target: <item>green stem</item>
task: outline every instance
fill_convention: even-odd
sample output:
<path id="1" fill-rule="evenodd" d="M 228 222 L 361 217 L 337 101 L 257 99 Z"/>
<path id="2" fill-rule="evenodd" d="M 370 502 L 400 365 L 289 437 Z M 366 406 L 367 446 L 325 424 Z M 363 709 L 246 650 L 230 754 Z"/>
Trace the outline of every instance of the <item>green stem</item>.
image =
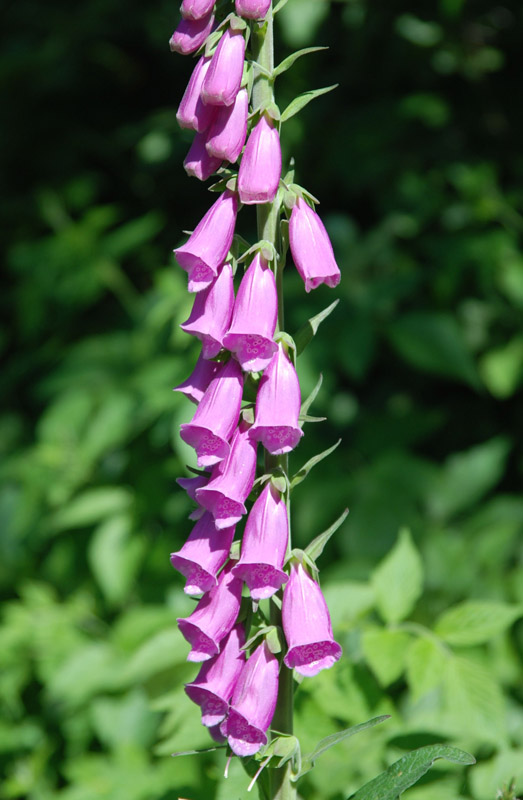
<path id="1" fill-rule="evenodd" d="M 280 211 L 278 201 L 271 203 L 257 205 L 257 220 L 258 238 L 273 243 L 277 255 L 272 267 L 275 274 L 278 296 L 278 310 L 277 331 L 284 331 L 283 274 L 283 264 L 278 252 L 280 248 Z M 282 664 L 280 672 L 278 700 L 271 728 L 281 733 L 293 734 L 293 672 Z M 254 61 L 270 73 L 274 67 L 272 4 L 263 23 L 252 22 L 251 42 Z M 268 800 L 296 800 L 296 789 L 291 780 L 292 764 L 290 760 L 281 769 L 268 768 Z M 274 101 L 273 82 L 259 71 L 255 71 L 252 96 L 253 109 L 269 107 Z M 276 457 L 266 453 L 266 470 L 279 466 L 288 475 L 288 455 Z M 270 609 L 271 624 L 282 627 L 281 609 L 271 600 Z M 290 515 L 290 500 L 287 492 L 286 499 L 288 517 Z M 278 593 L 281 606 L 282 591 Z"/>

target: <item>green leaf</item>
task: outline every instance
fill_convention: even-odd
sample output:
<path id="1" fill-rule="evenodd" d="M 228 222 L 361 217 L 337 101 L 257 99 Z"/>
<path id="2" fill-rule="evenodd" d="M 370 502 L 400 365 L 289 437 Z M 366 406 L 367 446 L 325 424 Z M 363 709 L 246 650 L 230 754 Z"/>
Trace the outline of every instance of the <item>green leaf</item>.
<path id="1" fill-rule="evenodd" d="M 101 521 L 105 518 L 126 510 L 130 507 L 132 500 L 132 493 L 121 487 L 111 486 L 91 489 L 86 490 L 75 498 L 62 509 L 54 515 L 52 522 L 53 528 L 58 531 L 91 525 Z"/>
<path id="2" fill-rule="evenodd" d="M 423 636 L 412 643 L 406 654 L 406 665 L 407 681 L 410 688 L 413 701 L 416 702 L 423 696 L 437 687 L 442 683 L 446 667 L 447 655 L 442 644 L 427 636 Z"/>
<path id="3" fill-rule="evenodd" d="M 303 109 L 306 105 L 314 99 L 331 91 L 337 88 L 339 84 L 335 84 L 330 86 L 314 90 L 310 90 L 299 95 L 291 101 L 291 102 L 281 114 L 281 121 L 282 123 L 286 121 Z"/>
<path id="4" fill-rule="evenodd" d="M 443 31 L 440 25 L 435 22 L 422 20 L 411 14 L 407 13 L 397 17 L 395 26 L 398 33 L 411 43 L 423 47 L 431 47 L 437 44 L 443 36 Z"/>
<path id="5" fill-rule="evenodd" d="M 444 710 L 446 725 L 459 735 L 473 736 L 475 740 L 492 743 L 498 747 L 507 741 L 507 734 L 505 702 L 501 686 L 493 673 L 478 663 L 458 656 L 448 658 L 444 679 Z"/>
<path id="6" fill-rule="evenodd" d="M 399 678 L 405 669 L 408 646 L 412 635 L 402 631 L 376 629 L 364 632 L 362 642 L 363 652 L 370 667 L 375 674 L 381 686 L 386 687 Z"/>
<path id="7" fill-rule="evenodd" d="M 377 607 L 384 620 L 389 623 L 397 623 L 406 618 L 414 608 L 423 588 L 423 566 L 418 552 L 413 543 L 410 532 L 403 528 L 393 549 L 378 566 L 372 575 L 372 584 L 376 598 Z"/>
<path id="8" fill-rule="evenodd" d="M 277 13 L 287 4 L 288 0 L 279 0 L 279 2 L 274 6 L 273 11 L 273 16 Z"/>
<path id="9" fill-rule="evenodd" d="M 302 352 L 315 335 L 320 325 L 334 310 L 339 303 L 339 299 L 335 301 L 321 312 L 308 320 L 298 331 L 294 337 L 294 341 L 296 345 L 296 349 L 298 356 Z"/>
<path id="10" fill-rule="evenodd" d="M 303 775 L 312 769 L 316 760 L 332 747 L 340 742 L 389 719 L 391 715 L 383 715 L 335 733 L 320 740 L 314 750 L 309 754 L 303 758 L 303 764 L 301 772 L 296 776 L 296 780 Z"/>
<path id="11" fill-rule="evenodd" d="M 305 479 L 313 467 L 334 452 L 341 442 L 340 438 L 333 446 L 311 458 L 311 459 L 299 469 L 292 478 L 290 484 L 291 490 Z"/>
<path id="12" fill-rule="evenodd" d="M 314 562 L 320 557 L 323 552 L 324 548 L 332 536 L 339 528 L 343 523 L 349 513 L 349 509 L 345 509 L 335 522 L 326 530 L 309 543 L 305 550 L 306 553 Z"/>
<path id="13" fill-rule="evenodd" d="M 471 646 L 483 644 L 501 633 L 509 627 L 519 618 L 523 616 L 523 607 L 492 601 L 468 601 L 445 611 L 436 623 L 435 632 L 449 644 L 457 646 Z"/>
<path id="14" fill-rule="evenodd" d="M 393 764 L 383 773 L 365 785 L 348 800 L 397 800 L 401 794 L 418 781 L 430 768 L 436 760 L 442 758 L 453 763 L 464 765 L 471 765 L 475 763 L 475 757 L 453 746 L 438 744 L 420 748 L 409 753 L 401 758 Z"/>
<path id="15" fill-rule="evenodd" d="M 501 800 L 512 798 L 516 800 L 516 792 L 510 796 L 508 792 L 502 795 L 499 793 L 503 786 L 507 786 L 512 778 L 516 780 L 518 788 L 523 786 L 523 746 L 518 749 L 509 749 L 499 752 L 492 758 L 482 762 L 471 772 L 470 779 L 473 796 L 476 800 L 491 800 L 495 798 Z M 517 795 L 520 796 L 521 788 Z"/>
<path id="16" fill-rule="evenodd" d="M 93 573 L 102 591 L 109 602 L 115 604 L 123 602 L 129 594 L 141 565 L 144 551 L 145 541 L 137 536 L 132 537 L 132 525 L 129 515 L 119 515 L 110 518 L 103 522 L 96 530 L 90 541 L 87 555 Z"/>
<path id="17" fill-rule="evenodd" d="M 523 338 L 519 337 L 513 339 L 504 346 L 491 350 L 484 355 L 480 362 L 480 373 L 489 391 L 498 399 L 504 399 L 512 396 L 523 381 Z"/>
<path id="18" fill-rule="evenodd" d="M 225 745 L 215 745 L 217 746 L 207 748 L 197 749 L 175 752 L 171 753 L 171 757 L 175 758 L 183 756 L 204 754 L 216 751 L 216 750 L 225 748 Z"/>
<path id="19" fill-rule="evenodd" d="M 315 47 L 308 47 L 295 52 L 283 60 L 274 70 L 272 74 L 273 78 L 275 78 L 286 71 L 301 57 L 308 54 L 329 49 L 328 47 L 320 46 Z"/>
<path id="20" fill-rule="evenodd" d="M 306 415 L 310 407 L 316 398 L 321 387 L 323 380 L 323 376 L 321 373 L 315 386 L 309 395 L 303 403 L 302 403 L 300 411 L 300 415 Z"/>

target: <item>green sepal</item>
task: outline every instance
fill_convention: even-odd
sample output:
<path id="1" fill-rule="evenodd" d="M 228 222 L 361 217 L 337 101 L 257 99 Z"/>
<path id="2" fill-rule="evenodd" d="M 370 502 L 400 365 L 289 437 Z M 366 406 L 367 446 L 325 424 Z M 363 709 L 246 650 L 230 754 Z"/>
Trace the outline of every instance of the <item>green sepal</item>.
<path id="1" fill-rule="evenodd" d="M 273 474 L 270 479 L 271 483 L 278 492 L 283 495 L 289 488 L 289 482 L 287 477 L 285 474 L 279 475 L 275 475 Z"/>
<path id="2" fill-rule="evenodd" d="M 419 780 L 430 768 L 436 760 L 442 758 L 454 763 L 464 765 L 471 765 L 475 763 L 475 759 L 472 755 L 453 746 L 437 744 L 420 748 L 409 753 L 395 762 L 384 772 L 366 784 L 348 799 L 351 800 L 396 800 L 405 791 Z"/>
<path id="3" fill-rule="evenodd" d="M 290 565 L 292 561 L 297 561 L 307 568 L 316 582 L 319 580 L 319 569 L 314 561 L 306 552 L 306 551 L 299 548 L 293 548 L 285 562 L 285 566 Z"/>
<path id="4" fill-rule="evenodd" d="M 322 46 L 318 46 L 314 47 L 308 47 L 295 52 L 283 60 L 274 70 L 272 74 L 274 79 L 275 78 L 286 71 L 301 57 L 305 55 L 329 49 L 328 47 Z"/>
<path id="5" fill-rule="evenodd" d="M 254 411 L 252 407 L 248 407 L 248 408 L 243 409 L 241 413 L 243 419 L 247 424 L 252 425 L 254 422 Z"/>
<path id="6" fill-rule="evenodd" d="M 331 91 L 337 88 L 340 84 L 336 84 L 319 89 L 307 91 L 299 95 L 293 99 L 283 112 L 281 116 L 281 121 L 282 123 L 286 121 L 303 109 L 306 105 L 314 99 Z"/>
<path id="7" fill-rule="evenodd" d="M 257 753 L 255 758 L 260 761 L 268 761 L 273 758 L 280 760 L 273 765 L 269 764 L 269 768 L 281 768 L 288 760 L 293 759 L 293 773 L 298 772 L 301 768 L 301 751 L 298 738 L 290 734 L 283 734 L 278 732 L 266 747 Z"/>
<path id="8" fill-rule="evenodd" d="M 220 26 L 208 36 L 205 42 L 204 49 L 204 53 L 205 57 L 210 57 L 213 53 L 216 48 L 219 41 L 224 32 Z"/>
<path id="9" fill-rule="evenodd" d="M 288 0 L 279 0 L 279 1 L 273 9 L 273 16 L 277 13 L 287 4 Z"/>
<path id="10" fill-rule="evenodd" d="M 240 540 L 235 540 L 231 545 L 229 553 L 229 558 L 236 561 L 240 559 L 240 550 L 241 544 Z"/>
<path id="11" fill-rule="evenodd" d="M 306 423 L 316 423 L 325 421 L 328 417 L 318 417 L 300 413 L 298 419 L 300 427 L 302 427 Z"/>
<path id="12" fill-rule="evenodd" d="M 287 253 L 290 245 L 289 234 L 289 223 L 287 219 L 282 219 L 280 223 L 280 237 L 281 241 L 280 252 L 280 264 L 284 266 L 285 264 Z M 284 197 L 288 193 L 284 192 Z"/>
<path id="13" fill-rule="evenodd" d="M 276 630 L 276 626 L 270 625 L 264 625 L 258 629 L 256 633 L 251 637 L 246 642 L 240 649 L 243 651 L 250 649 L 257 640 L 263 637 L 267 636 L 274 630 Z"/>
<path id="14" fill-rule="evenodd" d="M 267 633 L 265 637 L 268 647 L 270 651 L 273 655 L 277 655 L 283 650 L 285 646 L 285 642 L 283 638 L 283 634 L 281 629 L 277 626 L 273 626 L 271 630 Z"/>
<path id="15" fill-rule="evenodd" d="M 287 350 L 292 350 L 292 357 L 294 364 L 296 359 L 297 349 L 296 344 L 294 338 L 284 331 L 280 331 L 275 334 L 274 341 L 277 343 L 281 342 L 285 345 Z"/>
<path id="16" fill-rule="evenodd" d="M 306 399 L 301 405 L 300 411 L 300 415 L 306 415 L 310 407 L 316 398 L 318 394 L 322 384 L 323 380 L 323 375 L 320 373 L 318 380 L 315 386 L 309 395 Z"/>
<path id="17" fill-rule="evenodd" d="M 284 184 L 287 186 L 294 181 L 295 169 L 295 162 L 294 157 L 291 157 L 289 161 L 289 169 L 285 175 L 283 179 Z"/>
<path id="18" fill-rule="evenodd" d="M 319 199 L 314 196 L 311 192 L 300 185 L 295 183 L 291 183 L 288 188 L 292 192 L 297 196 L 301 197 L 309 201 L 314 205 L 319 205 L 320 203 Z"/>
<path id="19" fill-rule="evenodd" d="M 292 489 L 304 480 L 313 467 L 334 452 L 341 442 L 341 437 L 334 445 L 322 452 L 314 456 L 301 467 L 292 477 L 290 481 L 290 488 Z"/>
<path id="20" fill-rule="evenodd" d="M 255 61 L 250 61 L 249 63 L 251 64 L 254 69 L 258 70 L 260 74 L 270 79 L 272 78 L 272 73 L 262 65 Z"/>
<path id="21" fill-rule="evenodd" d="M 277 256 L 276 250 L 273 244 L 267 240 L 260 240 L 244 251 L 238 261 L 240 263 L 247 259 L 251 255 L 255 254 L 256 252 L 260 251 L 264 259 L 269 262 L 274 260 Z"/>
<path id="22" fill-rule="evenodd" d="M 236 31 L 244 30 L 247 28 L 247 24 L 244 19 L 236 15 L 232 14 L 230 15 L 229 24 L 231 30 Z"/>
<path id="23" fill-rule="evenodd" d="M 320 325 L 334 310 L 339 302 L 339 298 L 321 312 L 308 320 L 297 332 L 294 337 L 297 355 L 301 354 L 307 345 L 312 339 L 316 333 Z"/>
<path id="24" fill-rule="evenodd" d="M 305 551 L 310 558 L 315 561 L 320 557 L 326 545 L 332 536 L 339 528 L 343 523 L 349 513 L 349 509 L 347 507 L 333 524 L 325 531 L 313 539 L 305 549 Z"/>

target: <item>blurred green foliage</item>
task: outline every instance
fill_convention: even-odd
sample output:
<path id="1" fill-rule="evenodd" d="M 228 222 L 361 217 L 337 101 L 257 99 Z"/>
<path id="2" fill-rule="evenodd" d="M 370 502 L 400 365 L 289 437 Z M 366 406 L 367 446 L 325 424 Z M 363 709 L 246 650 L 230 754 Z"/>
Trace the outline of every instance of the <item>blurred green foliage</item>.
<path id="1" fill-rule="evenodd" d="M 513 4 L 441 0 L 437 3 L 291 0 L 279 14 L 279 58 L 299 47 L 322 43 L 332 49 L 302 59 L 277 82 L 281 108 L 302 91 L 339 82 L 338 91 L 318 99 L 284 125 L 285 156 L 296 158 L 297 180 L 322 199 L 320 211 L 332 236 L 343 274 L 339 305 L 299 361 L 304 396 L 323 372 L 325 381 L 311 412 L 329 416 L 327 424 L 307 426 L 305 440 L 291 459 L 293 471 L 342 436 L 342 444 L 293 495 L 294 537 L 302 547 L 349 506 L 351 513 L 321 558 L 322 580 L 345 656 L 335 668 L 301 684 L 297 694 L 297 732 L 307 753 L 324 736 L 384 713 L 392 719 L 328 750 L 300 785 L 304 800 L 342 800 L 411 748 L 442 741 L 471 750 L 480 763 L 467 771 L 443 764 L 407 793 L 410 800 L 491 800 L 512 781 L 523 792 L 523 606 L 522 387 L 523 381 L 522 110 L 513 93 L 518 82 L 522 9 Z M 184 277 L 168 255 L 210 204 L 202 186 L 185 177 L 181 163 L 190 138 L 176 129 L 175 109 L 189 75 L 191 62 L 170 54 L 166 44 L 178 14 L 166 1 L 133 7 L 119 0 L 96 0 L 73 6 L 27 0 L 2 7 L 3 46 L 0 77 L 4 92 L 2 138 L 6 278 L 3 295 L 0 526 L 0 767 L 2 800 L 156 800 L 243 799 L 247 779 L 235 763 L 223 783 L 223 754 L 170 759 L 172 751 L 208 745 L 209 739 L 182 687 L 194 673 L 174 620 L 192 607 L 167 559 L 189 533 L 189 503 L 174 482 L 192 456 L 176 435 L 178 424 L 193 414 L 189 403 L 170 389 L 190 372 L 198 349 L 177 329 L 190 308 Z M 324 286 L 308 296 L 291 267 L 287 270 L 287 320 L 290 334 L 335 298 Z M 254 236 L 254 214 L 246 209 L 239 218 L 243 235 Z"/>

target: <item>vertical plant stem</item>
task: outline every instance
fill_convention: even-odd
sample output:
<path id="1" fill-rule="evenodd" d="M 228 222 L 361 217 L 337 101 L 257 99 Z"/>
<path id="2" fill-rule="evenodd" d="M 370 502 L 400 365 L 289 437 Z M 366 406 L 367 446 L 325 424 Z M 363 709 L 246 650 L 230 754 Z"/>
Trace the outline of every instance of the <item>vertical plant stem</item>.
<path id="1" fill-rule="evenodd" d="M 271 727 L 280 733 L 293 734 L 293 672 L 282 664 L 280 672 L 278 700 Z M 251 36 L 252 48 L 254 60 L 268 72 L 272 72 L 274 64 L 273 27 L 272 4 L 263 23 L 252 22 Z M 272 203 L 257 205 L 257 220 L 258 238 L 273 243 L 277 255 L 280 242 L 279 217 L 279 205 L 278 198 Z M 296 790 L 291 778 L 292 762 L 288 761 L 281 769 L 268 769 L 269 800 L 296 800 Z M 252 99 L 253 109 L 270 106 L 274 101 L 273 83 L 268 76 L 257 70 L 254 76 Z M 278 310 L 277 331 L 284 330 L 283 273 L 283 264 L 278 255 L 273 263 L 278 295 Z M 266 469 L 280 467 L 287 476 L 288 470 L 288 455 L 276 457 L 266 453 Z M 270 622 L 274 625 L 282 627 L 281 609 L 271 600 Z M 287 492 L 287 514 L 290 515 L 290 500 Z M 282 598 L 281 590 L 278 594 L 280 602 Z"/>

